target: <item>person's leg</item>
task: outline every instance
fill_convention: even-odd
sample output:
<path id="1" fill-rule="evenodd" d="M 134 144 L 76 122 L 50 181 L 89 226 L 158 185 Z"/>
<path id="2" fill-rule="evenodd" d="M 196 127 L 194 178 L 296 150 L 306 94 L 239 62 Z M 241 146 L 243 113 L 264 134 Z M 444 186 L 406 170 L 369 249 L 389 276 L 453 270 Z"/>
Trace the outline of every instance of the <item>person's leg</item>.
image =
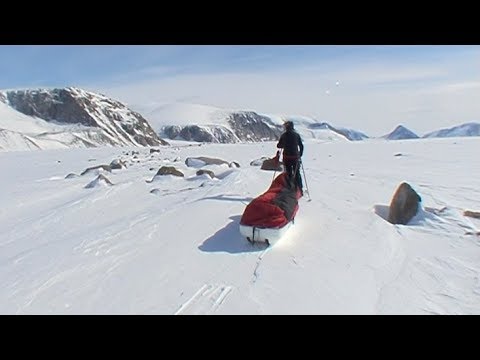
<path id="1" fill-rule="evenodd" d="M 301 190 L 303 195 L 303 186 L 301 176 L 301 165 L 299 161 L 295 161 L 295 170 L 293 171 L 297 171 L 295 173 L 295 183 L 297 187 L 297 188 Z"/>
<path id="2" fill-rule="evenodd" d="M 286 160 L 284 160 L 284 165 L 285 171 L 289 176 L 293 173 L 292 170 L 292 165 L 290 161 Z"/>
<path id="3" fill-rule="evenodd" d="M 290 160 L 284 160 L 285 170 L 287 174 L 287 178 L 290 185 L 293 187 L 295 183 L 295 173 L 294 175 L 295 169 L 295 163 Z"/>

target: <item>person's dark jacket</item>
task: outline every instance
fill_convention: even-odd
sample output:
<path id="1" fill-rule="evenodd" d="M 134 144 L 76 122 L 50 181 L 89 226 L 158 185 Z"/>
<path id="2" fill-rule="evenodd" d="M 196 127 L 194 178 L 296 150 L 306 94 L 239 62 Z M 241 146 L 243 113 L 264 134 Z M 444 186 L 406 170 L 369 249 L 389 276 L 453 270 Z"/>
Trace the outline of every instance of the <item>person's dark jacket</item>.
<path id="1" fill-rule="evenodd" d="M 304 148 L 302 140 L 299 134 L 292 129 L 287 129 L 281 136 L 277 145 L 277 148 L 282 148 L 284 149 L 283 153 L 284 157 L 286 156 L 290 158 L 300 158 L 303 156 L 303 152 Z"/>

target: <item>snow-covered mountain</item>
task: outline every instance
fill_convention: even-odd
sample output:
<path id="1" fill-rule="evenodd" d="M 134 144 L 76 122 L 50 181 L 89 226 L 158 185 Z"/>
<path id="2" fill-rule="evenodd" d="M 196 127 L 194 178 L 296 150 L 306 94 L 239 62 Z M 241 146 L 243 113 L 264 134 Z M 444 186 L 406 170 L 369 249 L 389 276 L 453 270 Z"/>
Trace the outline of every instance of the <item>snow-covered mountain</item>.
<path id="1" fill-rule="evenodd" d="M 106 96 L 86 91 L 78 88 L 71 87 L 60 89 L 17 90 L 0 92 L 0 148 L 9 150 L 62 148 L 67 147 L 126 146 L 154 146 L 169 144 L 159 137 L 142 115 L 129 109 L 123 104 Z"/>
<path id="2" fill-rule="evenodd" d="M 461 125 L 450 128 L 443 129 L 425 134 L 423 137 L 426 138 L 441 137 L 439 138 L 446 137 L 461 137 L 476 136 L 480 136 L 480 123 L 471 122 L 467 123 Z"/>
<path id="3" fill-rule="evenodd" d="M 356 141 L 363 140 L 368 138 L 368 136 L 361 132 L 354 130 L 341 127 L 335 127 L 327 123 L 323 122 L 319 123 L 315 122 L 308 125 L 308 129 L 313 131 L 311 133 L 315 139 L 318 135 L 318 130 L 324 130 L 329 131 L 335 133 L 348 140 L 352 141 Z"/>
<path id="4" fill-rule="evenodd" d="M 277 141 L 283 130 L 282 125 L 284 121 L 289 120 L 294 122 L 296 130 L 305 138 L 312 138 L 328 140 L 361 140 L 369 137 L 358 131 L 342 128 L 337 128 L 325 123 L 320 123 L 315 119 L 303 116 L 262 114 L 252 111 L 222 109 L 198 104 L 172 103 L 155 107 L 151 105 L 139 107 L 157 132 L 162 136 L 172 139 L 180 139 L 201 142 L 233 143 L 242 142 Z"/>
<path id="5" fill-rule="evenodd" d="M 170 139 L 180 139 L 189 141 L 204 142 L 229 143 L 269 141 L 278 139 L 282 131 L 281 123 L 276 123 L 269 118 L 252 111 L 237 111 L 222 109 L 204 105 L 180 103 L 171 103 L 148 110 L 144 108 L 142 112 L 155 129 L 160 135 Z"/>
<path id="6" fill-rule="evenodd" d="M 420 137 L 413 132 L 405 127 L 401 125 L 399 125 L 390 133 L 386 135 L 382 136 L 382 138 L 389 140 L 398 140 L 413 139 L 417 139 Z"/>

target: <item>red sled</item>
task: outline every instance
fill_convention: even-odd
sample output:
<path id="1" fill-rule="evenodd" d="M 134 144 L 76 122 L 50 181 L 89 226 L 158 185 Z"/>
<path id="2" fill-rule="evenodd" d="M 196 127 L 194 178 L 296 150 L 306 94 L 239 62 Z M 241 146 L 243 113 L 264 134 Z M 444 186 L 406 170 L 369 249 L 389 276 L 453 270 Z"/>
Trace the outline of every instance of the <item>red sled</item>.
<path id="1" fill-rule="evenodd" d="M 296 215 L 299 209 L 298 201 L 302 195 L 299 189 L 295 187 L 294 180 L 289 179 L 287 173 L 283 172 L 275 178 L 270 187 L 267 191 L 253 200 L 247 205 L 240 221 L 240 232 L 244 236 L 251 242 L 265 242 L 270 245 L 276 242 L 283 236 L 293 223 Z"/>

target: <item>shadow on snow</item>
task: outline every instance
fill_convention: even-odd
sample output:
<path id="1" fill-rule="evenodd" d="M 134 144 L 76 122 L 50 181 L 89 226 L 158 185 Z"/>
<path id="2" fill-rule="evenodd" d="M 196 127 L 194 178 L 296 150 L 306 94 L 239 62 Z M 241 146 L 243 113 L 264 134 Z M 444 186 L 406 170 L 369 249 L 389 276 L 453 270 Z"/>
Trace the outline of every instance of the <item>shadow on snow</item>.
<path id="1" fill-rule="evenodd" d="M 248 242 L 240 233 L 239 224 L 241 216 L 240 215 L 230 216 L 231 222 L 204 241 L 198 248 L 204 252 L 225 252 L 233 254 L 264 251 L 267 246 L 266 244 L 260 243 L 254 245 Z"/>

